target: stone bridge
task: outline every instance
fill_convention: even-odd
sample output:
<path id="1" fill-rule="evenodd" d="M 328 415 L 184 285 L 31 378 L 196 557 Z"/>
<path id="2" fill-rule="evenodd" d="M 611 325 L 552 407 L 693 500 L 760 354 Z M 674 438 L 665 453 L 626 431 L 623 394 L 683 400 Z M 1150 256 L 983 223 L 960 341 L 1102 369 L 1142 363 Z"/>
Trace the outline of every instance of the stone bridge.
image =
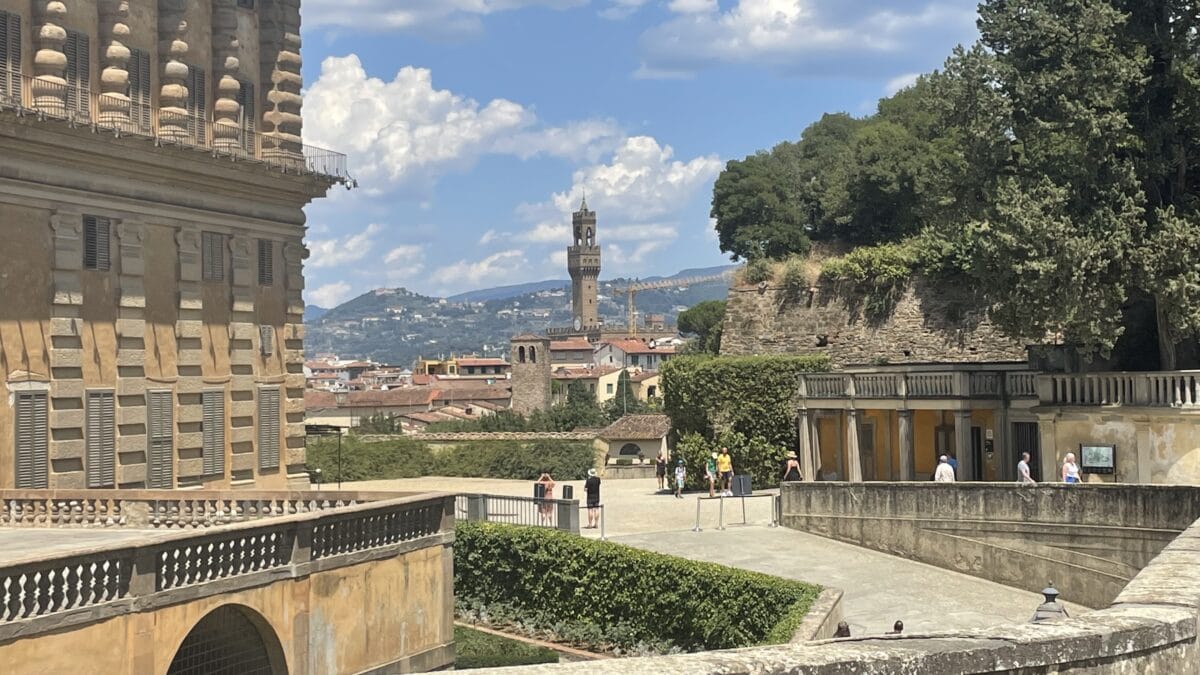
<path id="1" fill-rule="evenodd" d="M 453 664 L 452 495 L 342 492 L 20 491 L 0 491 L 0 659 L 5 673 L 219 673 L 311 674 L 409 672 L 439 669 Z"/>

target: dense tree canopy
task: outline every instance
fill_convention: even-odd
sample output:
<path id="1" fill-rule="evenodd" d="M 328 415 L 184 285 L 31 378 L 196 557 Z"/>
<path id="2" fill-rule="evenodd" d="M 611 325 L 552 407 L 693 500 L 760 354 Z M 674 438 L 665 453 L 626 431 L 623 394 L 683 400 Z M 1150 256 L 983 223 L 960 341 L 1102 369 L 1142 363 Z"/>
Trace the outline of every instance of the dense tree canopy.
<path id="1" fill-rule="evenodd" d="M 725 315 L 726 305 L 725 301 L 713 300 L 700 303 L 680 313 L 677 318 L 677 324 L 682 333 L 696 335 L 694 351 L 715 354 L 719 353 L 722 330 Z"/>
<path id="2" fill-rule="evenodd" d="M 1200 326 L 1200 185 L 1196 170 L 1200 146 L 1200 0 L 986 0 L 980 6 L 978 45 L 956 49 L 941 70 L 922 77 L 912 86 L 880 102 L 877 113 L 862 119 L 829 114 L 805 130 L 799 140 L 729 165 L 714 189 L 713 210 L 723 251 L 742 258 L 807 252 L 810 241 L 835 240 L 861 246 L 914 241 L 920 253 L 915 269 L 973 284 L 990 306 L 993 319 L 1011 335 L 1036 342 L 1051 336 L 1088 354 L 1109 352 L 1122 334 L 1132 305 L 1150 303 L 1158 320 L 1147 334 L 1158 336 L 1161 368 L 1177 367 L 1176 344 L 1194 341 Z M 739 205 L 769 202 L 773 217 L 765 218 Z"/>

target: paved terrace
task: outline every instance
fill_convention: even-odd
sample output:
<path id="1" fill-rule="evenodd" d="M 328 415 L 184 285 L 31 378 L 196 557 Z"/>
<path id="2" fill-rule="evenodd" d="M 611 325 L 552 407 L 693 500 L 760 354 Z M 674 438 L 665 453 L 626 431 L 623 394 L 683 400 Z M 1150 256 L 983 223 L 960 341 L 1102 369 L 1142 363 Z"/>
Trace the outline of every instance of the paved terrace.
<path id="1" fill-rule="evenodd" d="M 601 491 L 606 508 L 606 535 L 611 541 L 698 560 L 704 560 L 843 589 L 843 612 L 855 635 L 886 632 L 898 618 L 904 621 L 907 631 L 983 628 L 1005 623 L 1027 622 L 1042 599 L 1040 595 L 803 532 L 767 526 L 771 519 L 771 499 L 748 499 L 745 503 L 749 526 L 741 526 L 741 500 L 726 500 L 726 530 L 717 530 L 717 502 L 702 501 L 702 533 L 693 532 L 696 516 L 695 494 L 680 501 L 665 493 L 657 494 L 655 479 L 605 480 Z M 532 482 L 432 477 L 427 478 L 347 483 L 347 489 L 374 490 L 427 490 L 532 496 Z M 577 498 L 582 499 L 582 481 L 571 481 Z M 1073 616 L 1088 610 L 1068 604 Z M 584 529 L 584 536 L 599 537 L 599 531 Z"/>

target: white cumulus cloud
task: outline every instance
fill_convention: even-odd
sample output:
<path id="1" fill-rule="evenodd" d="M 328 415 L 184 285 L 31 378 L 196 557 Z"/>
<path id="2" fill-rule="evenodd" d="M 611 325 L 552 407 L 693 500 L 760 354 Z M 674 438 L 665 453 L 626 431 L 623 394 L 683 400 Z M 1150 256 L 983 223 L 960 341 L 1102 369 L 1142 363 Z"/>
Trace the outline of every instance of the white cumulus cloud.
<path id="1" fill-rule="evenodd" d="M 887 96 L 891 96 L 896 93 L 915 84 L 920 76 L 920 73 L 908 73 L 890 79 L 885 84 L 883 93 Z"/>
<path id="2" fill-rule="evenodd" d="M 326 308 L 332 308 L 340 304 L 350 297 L 351 291 L 351 285 L 342 281 L 327 284 L 305 292 L 308 297 L 309 303 Z"/>
<path id="3" fill-rule="evenodd" d="M 481 260 L 475 261 L 462 260 L 435 270 L 432 276 L 433 281 L 450 289 L 461 290 L 519 280 L 526 271 L 528 264 L 523 251 L 514 249 L 497 252 Z"/>
<path id="4" fill-rule="evenodd" d="M 815 75 L 841 76 L 894 73 L 898 69 L 924 69 L 941 62 L 949 48 L 956 43 L 970 41 L 975 35 L 976 0 L 894 0 L 884 3 L 873 0 L 737 0 L 723 8 L 714 0 L 672 0 L 668 6 L 675 15 L 641 35 L 640 48 L 643 64 L 636 74 L 641 77 L 678 77 L 721 64 L 744 64 Z"/>
<path id="5" fill-rule="evenodd" d="M 309 240 L 308 244 L 311 254 L 307 265 L 314 268 L 325 268 L 341 266 L 361 260 L 371 251 L 375 243 L 375 236 L 382 231 L 383 226 L 378 224 L 370 224 L 363 231 L 338 238 Z"/>
<path id="6" fill-rule="evenodd" d="M 350 155 L 351 168 L 369 190 L 380 192 L 389 185 L 425 193 L 440 176 L 450 171 L 470 169 L 481 157 L 492 153 L 526 158 L 544 155 L 582 160 L 593 159 L 614 148 L 622 136 L 613 121 L 584 120 L 557 127 L 541 125 L 532 110 L 512 101 L 496 99 L 484 104 L 447 90 L 435 89 L 430 70 L 404 66 L 391 81 L 368 76 L 358 56 L 330 57 L 323 62 L 320 76 L 305 93 L 305 139 L 318 146 L 336 147 Z"/>
<path id="7" fill-rule="evenodd" d="M 384 257 L 385 264 L 393 264 L 405 262 L 413 262 L 423 254 L 424 246 L 419 244 L 406 244 L 393 247 Z"/>
<path id="8" fill-rule="evenodd" d="M 546 7 L 554 9 L 566 9 L 587 4 L 587 0 L 304 0 L 304 26 L 335 26 L 370 31 L 395 30 L 416 30 L 451 35 L 476 32 L 481 28 L 480 18 L 496 12 L 533 7 Z"/>

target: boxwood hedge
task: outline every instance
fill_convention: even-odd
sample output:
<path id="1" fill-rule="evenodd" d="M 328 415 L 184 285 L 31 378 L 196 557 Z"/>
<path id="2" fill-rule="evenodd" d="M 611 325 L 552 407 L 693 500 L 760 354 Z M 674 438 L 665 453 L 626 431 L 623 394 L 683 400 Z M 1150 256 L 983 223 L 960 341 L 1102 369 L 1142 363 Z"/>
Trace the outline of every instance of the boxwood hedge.
<path id="1" fill-rule="evenodd" d="M 821 589 L 817 586 L 748 571 L 660 554 L 552 530 L 487 523 L 458 523 L 454 548 L 455 590 L 459 606 L 486 608 L 493 613 L 499 608 L 512 615 L 501 618 L 538 629 L 596 635 L 596 641 L 623 647 L 651 644 L 693 651 L 731 648 L 788 641 Z"/>

